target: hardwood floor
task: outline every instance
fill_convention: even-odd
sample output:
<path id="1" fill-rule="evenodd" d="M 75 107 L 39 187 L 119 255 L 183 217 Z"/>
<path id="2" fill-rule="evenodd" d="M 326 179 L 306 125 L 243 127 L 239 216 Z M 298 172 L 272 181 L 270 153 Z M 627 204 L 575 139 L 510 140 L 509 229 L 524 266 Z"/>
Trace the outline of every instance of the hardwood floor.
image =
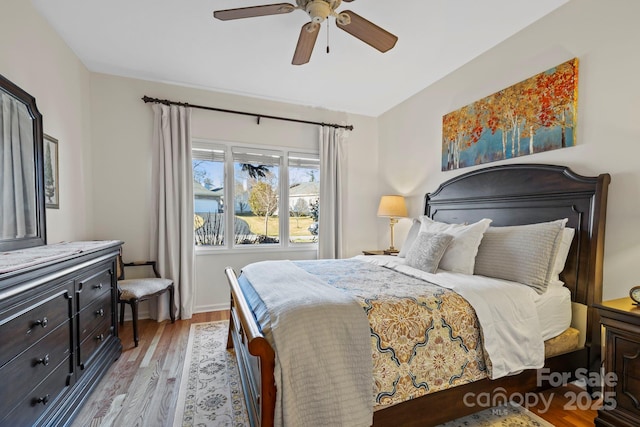
<path id="1" fill-rule="evenodd" d="M 596 407 L 597 409 L 601 403 L 591 400 L 585 390 L 570 384 L 570 385 L 547 390 L 539 394 L 540 398 L 539 405 L 527 408 L 557 427 L 571 427 L 594 426 L 594 420 L 597 415 Z M 551 403 L 547 405 L 542 403 L 544 401 Z"/>
<path id="2" fill-rule="evenodd" d="M 125 322 L 118 332 L 123 346 L 123 352 L 89 398 L 73 423 L 72 427 L 99 426 L 129 427 L 140 426 L 171 426 L 173 422 L 190 328 L 191 323 L 215 321 L 228 319 L 229 311 L 198 313 L 189 320 L 177 320 L 173 325 L 169 320 L 159 323 L 153 320 L 139 320 L 140 339 L 138 348 L 134 346 L 131 322 Z"/>
<path id="3" fill-rule="evenodd" d="M 228 319 L 228 311 L 195 314 L 191 320 L 178 320 L 173 324 L 167 321 L 161 323 L 151 320 L 143 320 L 139 321 L 140 333 L 139 347 L 134 347 L 131 322 L 126 322 L 119 332 L 123 347 L 123 353 L 91 395 L 72 425 L 73 427 L 122 426 L 130 427 L 139 426 L 172 426 L 175 412 L 189 332 L 191 323 L 205 322 Z M 576 387 L 569 386 L 549 390 L 543 393 L 537 406 L 528 408 L 557 427 L 589 427 L 594 425 L 595 410 L 583 408 L 592 406 L 590 402 L 578 401 L 583 409 L 570 409 L 573 397 L 584 391 Z M 550 398 L 552 402 L 545 411 L 545 404 Z"/>

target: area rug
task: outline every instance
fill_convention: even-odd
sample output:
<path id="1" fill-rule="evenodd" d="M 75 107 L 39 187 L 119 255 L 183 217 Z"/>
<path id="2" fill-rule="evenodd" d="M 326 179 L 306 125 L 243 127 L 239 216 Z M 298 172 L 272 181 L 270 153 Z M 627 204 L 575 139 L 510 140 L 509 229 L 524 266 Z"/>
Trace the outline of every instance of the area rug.
<path id="1" fill-rule="evenodd" d="M 494 407 L 459 419 L 442 424 L 437 427 L 468 427 L 472 426 L 493 427 L 554 427 L 553 425 L 535 414 L 516 404 L 506 404 L 506 405 Z"/>
<path id="2" fill-rule="evenodd" d="M 174 427 L 210 426 L 221 427 L 248 427 L 249 424 L 243 396 L 237 364 L 234 352 L 226 349 L 228 330 L 228 321 L 218 321 L 216 322 L 196 323 L 191 326 L 174 421 Z"/>
<path id="3" fill-rule="evenodd" d="M 228 321 L 191 324 L 187 351 L 175 415 L 174 427 L 210 426 L 215 427 L 248 427 L 249 423 L 243 397 L 238 369 L 234 352 L 226 349 Z M 439 427 L 552 427 L 554 426 L 526 409 L 514 404 L 492 408 L 440 425 Z"/>

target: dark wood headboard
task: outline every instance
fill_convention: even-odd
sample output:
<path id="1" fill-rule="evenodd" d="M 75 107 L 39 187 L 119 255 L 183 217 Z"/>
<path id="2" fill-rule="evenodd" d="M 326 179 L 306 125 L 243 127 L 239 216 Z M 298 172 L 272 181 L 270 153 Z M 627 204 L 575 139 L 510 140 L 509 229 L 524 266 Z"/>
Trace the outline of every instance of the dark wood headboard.
<path id="1" fill-rule="evenodd" d="M 596 177 L 587 177 L 576 174 L 567 167 L 553 165 L 531 164 L 512 164 L 479 169 L 455 177 L 445 182 L 435 191 L 426 195 L 425 214 L 436 220 L 449 223 L 475 222 L 483 218 L 492 218 L 492 226 L 520 225 L 568 218 L 567 226 L 577 229 L 561 279 L 571 291 L 573 301 L 587 305 L 587 347 L 593 342 L 599 343 L 600 329 L 596 322 L 597 311 L 591 306 L 602 301 L 602 290 L 604 239 L 606 218 L 607 193 L 610 174 L 601 174 Z"/>

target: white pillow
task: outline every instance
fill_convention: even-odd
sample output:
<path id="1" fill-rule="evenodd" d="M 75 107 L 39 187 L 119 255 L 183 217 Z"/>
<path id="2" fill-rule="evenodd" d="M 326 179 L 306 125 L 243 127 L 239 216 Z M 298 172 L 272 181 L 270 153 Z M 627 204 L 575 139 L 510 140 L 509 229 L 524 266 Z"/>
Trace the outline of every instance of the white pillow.
<path id="1" fill-rule="evenodd" d="M 450 234 L 440 233 L 436 233 L 420 232 L 407 252 L 406 259 L 406 265 L 431 273 L 436 273 L 442 257 L 453 238 Z"/>
<path id="2" fill-rule="evenodd" d="M 475 266 L 475 274 L 518 282 L 532 287 L 537 293 L 541 294 L 545 292 L 550 283 L 553 269 L 567 219 L 548 222 L 515 226 L 491 227 L 486 231 L 478 251 Z"/>
<path id="3" fill-rule="evenodd" d="M 419 231 L 420 231 L 421 223 L 419 219 L 413 219 L 412 225 L 408 232 L 404 243 L 399 252 L 397 256 L 401 258 L 406 257 L 407 253 L 418 235 Z"/>
<path id="4" fill-rule="evenodd" d="M 453 240 L 448 247 L 440 261 L 439 268 L 445 270 L 471 275 L 474 271 L 475 258 L 484 233 L 489 226 L 492 220 L 486 218 L 472 224 L 451 224 L 435 221 L 426 216 L 422 216 L 420 232 L 439 233 L 445 233 L 453 236 Z"/>
<path id="5" fill-rule="evenodd" d="M 565 283 L 560 280 L 559 275 L 564 269 L 573 238 L 575 234 L 575 229 L 567 227 L 563 229 L 563 231 L 561 240 L 556 257 L 549 284 L 555 286 L 563 286 Z"/>

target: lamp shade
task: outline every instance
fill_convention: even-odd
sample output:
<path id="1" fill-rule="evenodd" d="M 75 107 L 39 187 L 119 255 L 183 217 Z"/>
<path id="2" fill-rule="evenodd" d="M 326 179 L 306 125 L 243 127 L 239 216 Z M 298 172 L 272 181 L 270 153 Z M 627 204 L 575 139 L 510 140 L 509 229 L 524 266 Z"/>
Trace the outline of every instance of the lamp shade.
<path id="1" fill-rule="evenodd" d="M 378 209 L 377 215 L 381 217 L 407 217 L 407 211 L 404 197 L 399 195 L 386 195 L 381 197 L 380 203 Z"/>

